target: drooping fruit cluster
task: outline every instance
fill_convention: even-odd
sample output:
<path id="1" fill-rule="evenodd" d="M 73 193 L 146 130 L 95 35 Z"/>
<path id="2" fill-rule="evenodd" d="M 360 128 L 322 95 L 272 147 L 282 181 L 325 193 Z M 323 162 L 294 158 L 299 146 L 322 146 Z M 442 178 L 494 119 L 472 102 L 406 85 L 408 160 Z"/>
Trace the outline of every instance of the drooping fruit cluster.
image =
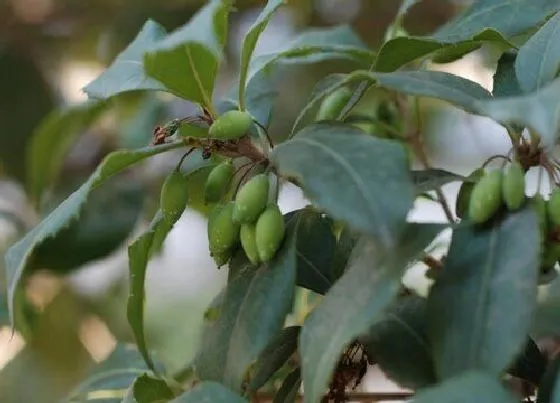
<path id="1" fill-rule="evenodd" d="M 217 204 L 212 211 L 208 223 L 208 235 L 210 252 L 218 267 L 226 264 L 239 246 L 241 246 L 250 262 L 255 265 L 269 261 L 274 257 L 284 238 L 285 230 L 284 218 L 277 204 L 269 202 L 269 194 L 270 182 L 267 174 L 257 174 L 245 183 L 237 193 L 234 201 L 230 201 L 224 204 Z"/>

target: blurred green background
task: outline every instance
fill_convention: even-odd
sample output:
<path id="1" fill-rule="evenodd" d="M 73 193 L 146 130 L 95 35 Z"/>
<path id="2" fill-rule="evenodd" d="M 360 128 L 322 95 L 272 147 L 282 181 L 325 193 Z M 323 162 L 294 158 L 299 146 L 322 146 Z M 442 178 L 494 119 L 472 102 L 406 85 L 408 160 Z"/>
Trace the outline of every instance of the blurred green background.
<path id="1" fill-rule="evenodd" d="M 204 1 L 174 0 L 0 0 L 0 248 L 5 249 L 83 182 L 107 153 L 117 148 L 133 148 L 149 145 L 154 126 L 175 117 L 188 115 L 195 109 L 190 103 L 159 94 L 130 94 L 116 98 L 98 110 L 85 109 L 47 131 L 45 119 L 56 120 L 59 113 L 86 101 L 80 89 L 97 76 L 134 37 L 149 17 L 171 30 L 185 23 Z M 126 319 L 127 273 L 126 245 L 146 227 L 154 211 L 161 183 L 174 160 L 158 157 L 114 179 L 94 194 L 80 220 L 81 227 L 72 227 L 41 249 L 35 261 L 36 273 L 28 282 L 28 297 L 35 307 L 32 339 L 25 342 L 19 334 L 12 335 L 5 312 L 4 299 L 0 300 L 0 403 L 57 402 L 82 380 L 97 362 L 105 359 L 118 344 L 133 341 Z M 170 236 L 162 253 L 150 264 L 147 327 L 149 343 L 170 371 L 180 370 L 192 358 L 204 309 L 223 284 L 227 275 L 225 269 L 218 272 L 206 252 L 205 218 L 199 195 L 192 194 L 194 209 L 187 211 Z M 271 51 L 284 45 L 291 36 L 309 27 L 350 24 L 367 44 L 376 49 L 399 6 L 398 0 L 290 0 L 290 6 L 274 18 L 256 51 Z M 487 133 L 501 130 L 485 121 L 473 121 L 462 112 L 437 104 L 427 104 L 430 151 L 440 166 L 464 173 L 505 144 L 500 136 L 493 142 L 480 142 Z M 280 137 L 286 132 L 317 81 L 327 73 L 348 71 L 354 67 L 343 62 L 291 68 L 283 72 L 281 93 L 275 106 L 271 134 Z M 231 19 L 228 46 L 218 82 L 217 96 L 226 91 L 236 77 L 241 38 L 266 1 L 239 0 Z M 412 34 L 428 34 L 469 3 L 449 0 L 425 0 L 411 10 L 404 23 Z M 68 150 L 58 157 L 61 168 L 46 197 L 35 200 L 30 172 L 34 155 L 56 152 L 58 142 L 67 142 Z M 495 54 L 484 49 L 476 55 L 453 65 L 453 71 L 488 85 Z M 288 211 L 303 204 L 302 195 L 290 188 L 282 195 L 281 206 Z M 426 206 L 423 218 L 441 215 L 437 207 Z M 475 130 L 481 137 L 470 137 L 458 148 L 458 139 Z M 44 134 L 30 152 L 38 126 Z M 455 150 L 443 156 L 436 151 L 445 148 Z M 0 283 L 5 290 L 2 269 Z"/>

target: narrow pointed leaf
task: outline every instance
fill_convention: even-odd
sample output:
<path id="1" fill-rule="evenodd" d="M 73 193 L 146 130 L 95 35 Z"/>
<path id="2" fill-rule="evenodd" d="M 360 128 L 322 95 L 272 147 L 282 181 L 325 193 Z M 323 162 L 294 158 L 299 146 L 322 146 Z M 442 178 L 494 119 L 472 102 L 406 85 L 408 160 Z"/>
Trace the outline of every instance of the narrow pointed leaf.
<path id="1" fill-rule="evenodd" d="M 548 363 L 542 382 L 539 386 L 537 398 L 537 403 L 556 403 L 560 402 L 560 384 L 559 380 L 560 376 L 560 358 L 555 358 Z"/>
<path id="2" fill-rule="evenodd" d="M 455 229 L 444 267 L 431 290 L 428 302 L 429 333 L 432 342 L 438 377 L 448 378 L 471 369 L 481 369 L 496 375 L 507 369 L 521 349 L 526 339 L 536 301 L 537 279 L 540 257 L 540 234 L 536 214 L 529 206 L 517 213 L 506 215 L 502 221 L 496 222 L 489 228 L 476 228 L 470 225 L 464 225 Z M 514 310 L 515 314 L 506 314 Z"/>
<path id="3" fill-rule="evenodd" d="M 301 379 L 301 371 L 299 367 L 298 367 L 289 374 L 284 380 L 281 386 L 273 399 L 273 403 L 294 403 L 296 400 L 302 380 Z"/>
<path id="4" fill-rule="evenodd" d="M 477 372 L 471 371 L 446 381 L 434 387 L 421 392 L 413 398 L 412 403 L 431 403 L 435 402 L 442 403 L 469 403 L 473 402 L 482 403 L 514 403 L 518 401 L 501 385 L 497 378 L 483 372 Z"/>
<path id="5" fill-rule="evenodd" d="M 162 83 L 168 91 L 180 97 L 203 105 L 211 109 L 213 90 L 223 47 L 226 41 L 228 13 L 230 8 L 227 0 L 211 0 L 199 11 L 192 18 L 188 23 L 173 32 L 150 48 L 144 56 L 143 62 L 148 75 Z M 179 68 L 180 74 L 176 74 Z"/>
<path id="6" fill-rule="evenodd" d="M 506 51 L 500 58 L 498 62 L 496 71 L 493 77 L 493 88 L 492 92 L 494 97 L 509 97 L 523 94 L 522 93 L 515 71 L 515 66 L 517 55 Z"/>
<path id="7" fill-rule="evenodd" d="M 21 289 L 21 282 L 37 248 L 45 241 L 56 234 L 77 218 L 91 191 L 116 174 L 134 164 L 154 155 L 184 146 L 182 143 L 169 143 L 171 144 L 128 151 L 116 151 L 108 155 L 85 183 L 54 210 L 37 226 L 11 247 L 5 255 L 6 269 L 6 278 L 8 286 L 8 303 L 12 324 L 17 328 L 21 326 L 25 327 L 25 323 L 17 323 L 13 313 L 19 309 L 16 295 Z"/>
<path id="8" fill-rule="evenodd" d="M 383 245 L 391 245 L 396 241 L 395 236 L 402 228 L 407 214 L 413 203 L 414 191 L 407 164 L 404 149 L 401 145 L 395 142 L 374 138 L 365 134 L 359 129 L 337 124 L 315 124 L 307 127 L 294 138 L 275 147 L 270 156 L 272 162 L 282 176 L 297 179 L 306 194 L 334 218 L 344 220 L 351 226 L 378 238 Z"/>
<path id="9" fill-rule="evenodd" d="M 121 53 L 117 57 L 109 68 L 83 89 L 90 98 L 105 99 L 121 93 L 137 90 L 165 90 L 163 84 L 149 77 L 146 72 L 143 63 L 143 56 L 146 51 L 166 35 L 165 29 L 160 25 L 152 20 L 148 20 L 132 43 Z"/>
<path id="10" fill-rule="evenodd" d="M 170 403 L 227 403 L 247 403 L 247 401 L 220 384 L 216 382 L 203 382 L 178 397 L 170 401 Z"/>
<path id="11" fill-rule="evenodd" d="M 384 310 L 397 295 L 401 278 L 408 264 L 422 252 L 441 230 L 441 226 L 428 224 L 411 224 L 406 230 L 398 245 L 393 248 L 384 249 L 376 248 L 378 244 L 364 238 L 356 248 L 349 268 L 305 321 L 300 337 L 303 381 L 305 386 L 305 403 L 320 403 L 335 365 L 344 348 L 355 338 L 359 336 L 380 319 Z"/>
<path id="12" fill-rule="evenodd" d="M 532 36 L 519 50 L 515 65 L 516 75 L 522 89 L 526 92 L 532 92 L 539 89 L 556 78 L 559 72 L 560 66 L 560 13 L 557 13 L 542 26 L 537 33 Z"/>
<path id="13" fill-rule="evenodd" d="M 276 10 L 284 4 L 284 0 L 269 0 L 261 13 L 257 19 L 253 24 L 245 36 L 242 47 L 241 56 L 241 60 L 239 84 L 239 92 L 238 96 L 240 108 L 241 110 L 245 110 L 246 106 L 245 99 L 246 84 L 247 80 L 247 75 L 249 64 L 258 40 L 261 34 L 265 29 Z"/>

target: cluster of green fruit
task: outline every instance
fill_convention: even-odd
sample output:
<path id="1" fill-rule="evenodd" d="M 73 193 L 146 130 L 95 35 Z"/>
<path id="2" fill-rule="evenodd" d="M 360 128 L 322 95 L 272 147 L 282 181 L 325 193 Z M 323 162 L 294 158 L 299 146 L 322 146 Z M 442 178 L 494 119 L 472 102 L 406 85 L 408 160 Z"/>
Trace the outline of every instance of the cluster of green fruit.
<path id="1" fill-rule="evenodd" d="M 460 189 L 457 199 L 456 210 L 458 216 L 462 218 L 468 217 L 474 224 L 481 224 L 491 219 L 504 205 L 510 211 L 518 210 L 528 200 L 533 209 L 537 212 L 540 229 L 543 236 L 541 267 L 547 269 L 553 267 L 560 258 L 560 188 L 555 188 L 546 201 L 539 192 L 531 197 L 525 197 L 525 171 L 519 163 L 514 160 L 506 170 L 498 169 L 486 173 L 485 169 L 479 168 L 471 174 L 472 182 L 464 182 Z"/>
<path id="2" fill-rule="evenodd" d="M 257 265 L 262 262 L 268 262 L 274 257 L 284 238 L 285 232 L 284 218 L 277 204 L 269 202 L 269 194 L 270 182 L 267 174 L 256 174 L 243 185 L 237 193 L 234 201 L 223 204 L 217 204 L 211 212 L 208 223 L 208 232 L 209 246 L 211 255 L 219 267 L 227 263 L 240 244 L 246 255 L 252 264 Z M 216 183 L 223 183 L 226 171 L 231 162 L 225 162 L 215 167 L 209 176 L 206 186 L 205 195 L 215 195 Z"/>

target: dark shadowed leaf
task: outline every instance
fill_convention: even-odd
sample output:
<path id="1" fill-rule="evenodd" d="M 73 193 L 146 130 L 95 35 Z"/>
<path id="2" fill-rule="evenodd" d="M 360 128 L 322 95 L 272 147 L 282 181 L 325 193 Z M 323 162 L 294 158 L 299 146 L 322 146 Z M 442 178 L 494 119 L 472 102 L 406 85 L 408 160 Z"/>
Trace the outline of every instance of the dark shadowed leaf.
<path id="1" fill-rule="evenodd" d="M 53 236 L 47 239 L 36 248 L 31 266 L 32 270 L 46 269 L 59 274 L 65 274 L 80 267 L 88 262 L 106 257 L 120 247 L 133 230 L 142 211 L 144 204 L 145 189 L 139 181 L 128 178 L 117 178 L 112 179 L 103 187 L 92 193 L 84 205 L 78 218 Z"/>
<path id="2" fill-rule="evenodd" d="M 297 271 L 297 285 L 311 290 L 320 294 L 324 294 L 332 285 L 337 280 L 332 271 L 332 262 L 336 244 L 336 240 L 332 228 L 332 223 L 330 219 L 322 214 L 311 209 L 302 209 L 285 215 L 286 223 L 289 232 L 293 232 L 296 237 Z"/>
<path id="3" fill-rule="evenodd" d="M 486 373 L 482 372 L 469 371 L 467 373 L 460 375 L 419 393 L 412 401 L 414 403 L 469 403 L 473 402 L 480 403 L 514 403 L 517 401 L 500 383 L 496 378 Z"/>
<path id="4" fill-rule="evenodd" d="M 171 401 L 169 403 L 247 403 L 247 401 L 220 384 L 216 382 L 210 382 L 206 381 L 199 384 L 192 389 Z"/>
<path id="5" fill-rule="evenodd" d="M 123 403 L 163 403 L 167 402 L 175 397 L 175 395 L 164 380 L 155 378 L 144 374 L 135 379 L 122 402 Z"/>
<path id="6" fill-rule="evenodd" d="M 92 123 L 107 107 L 107 102 L 86 102 L 86 103 L 71 107 L 64 110 L 55 110 L 48 115 L 35 130 L 29 141 L 26 158 L 28 180 L 26 186 L 33 202 L 39 206 L 42 199 L 43 192 L 54 185 L 64 160 L 66 154 L 78 135 Z"/>
<path id="7" fill-rule="evenodd" d="M 493 77 L 493 88 L 492 92 L 494 97 L 508 97 L 520 95 L 522 92 L 517 79 L 515 71 L 515 66 L 516 54 L 508 52 L 504 52 L 498 61 L 496 71 Z"/>
<path id="8" fill-rule="evenodd" d="M 393 381 L 403 387 L 415 390 L 434 384 L 437 380 L 426 327 L 426 300 L 417 296 L 409 296 L 395 302 L 375 325 L 369 329 L 365 336 L 361 340 L 369 356 L 376 362 L 384 373 Z"/>
<path id="9" fill-rule="evenodd" d="M 556 78 L 559 72 L 560 66 L 560 13 L 558 13 L 547 21 L 519 50 L 515 65 L 516 76 L 522 89 L 526 92 L 532 92 L 537 90 Z"/>
<path id="10" fill-rule="evenodd" d="M 359 238 L 359 234 L 351 229 L 348 225 L 345 225 L 340 234 L 337 240 L 332 260 L 331 268 L 333 277 L 336 281 L 340 278 L 346 269 L 354 248 L 356 245 Z"/>
<path id="11" fill-rule="evenodd" d="M 285 378 L 281 386 L 273 399 L 273 403 L 295 403 L 299 389 L 301 385 L 301 372 L 300 368 L 296 368 Z"/>
<path id="12" fill-rule="evenodd" d="M 433 169 L 418 171 L 411 171 L 414 184 L 418 193 L 421 193 L 433 190 L 449 183 L 459 181 L 463 182 L 469 179 L 465 177 L 442 169 L 433 168 Z"/>
<path id="13" fill-rule="evenodd" d="M 165 29 L 160 25 L 152 20 L 148 20 L 132 43 L 121 53 L 117 57 L 109 68 L 83 89 L 90 98 L 105 99 L 120 93 L 137 90 L 165 90 L 163 84 L 149 77 L 146 73 L 143 63 L 143 57 L 145 52 L 166 35 Z"/>
<path id="14" fill-rule="evenodd" d="M 143 147 L 151 143 L 153 139 L 153 131 L 156 126 L 164 118 L 166 110 L 164 102 L 153 93 L 148 93 L 132 116 L 120 124 L 120 135 L 118 139 L 120 147 L 132 149 Z"/>
<path id="15" fill-rule="evenodd" d="M 504 216 L 484 229 L 467 224 L 454 229 L 451 245 L 442 270 L 431 290 L 428 302 L 429 333 L 432 344 L 438 377 L 449 378 L 469 369 L 481 369 L 497 375 L 510 365 L 525 343 L 536 301 L 538 268 L 540 259 L 540 234 L 536 214 L 529 206 L 518 212 Z"/>
<path id="16" fill-rule="evenodd" d="M 546 370 L 538 391 L 537 399 L 537 403 L 556 403 L 560 402 L 560 382 L 558 382 L 559 377 L 560 373 L 560 358 L 556 358 L 548 363 Z"/>
<path id="17" fill-rule="evenodd" d="M 523 33 L 545 19 L 550 13 L 560 9 L 560 0 L 478 0 L 463 13 L 443 26 L 433 35 L 434 39 L 445 42 L 457 42 L 469 39 L 486 28 L 490 28 L 499 32 L 507 38 Z"/>
<path id="18" fill-rule="evenodd" d="M 401 278 L 410 262 L 418 256 L 431 242 L 440 231 L 442 227 L 436 224 L 410 224 L 406 229 L 398 244 L 393 248 L 381 249 L 378 244 L 364 237 L 355 248 L 353 257 L 349 267 L 344 274 L 325 296 L 319 306 L 313 310 L 306 320 L 301 332 L 300 341 L 303 380 L 305 387 L 305 403 L 318 403 L 326 388 L 337 360 L 345 347 L 355 338 L 366 332 L 368 328 L 382 318 L 382 313 L 397 295 Z"/>
<path id="19" fill-rule="evenodd" d="M 263 386 L 273 375 L 277 371 L 284 365 L 297 349 L 298 339 L 301 327 L 297 326 L 291 326 L 284 329 L 273 339 L 262 352 L 257 360 L 250 370 L 248 390 L 250 392 L 256 391 Z"/>
<path id="20" fill-rule="evenodd" d="M 188 23 L 173 32 L 150 48 L 144 56 L 143 62 L 148 75 L 163 83 L 168 91 L 180 97 L 200 104 L 212 108 L 212 94 L 223 47 L 226 41 L 229 9 L 228 0 L 211 0 L 199 11 L 194 15 Z"/>
<path id="21" fill-rule="evenodd" d="M 14 313 L 20 309 L 17 294 L 21 289 L 21 282 L 38 247 L 47 240 L 55 235 L 69 225 L 73 220 L 77 219 L 92 190 L 101 185 L 110 178 L 132 165 L 154 155 L 184 146 L 181 142 L 154 147 L 150 147 L 128 151 L 116 151 L 108 155 L 85 183 L 54 210 L 37 226 L 11 247 L 5 255 L 6 268 L 6 278 L 8 286 L 8 303 L 12 324 L 17 328 L 21 326 L 25 328 L 26 324 L 14 317 Z"/>
<path id="22" fill-rule="evenodd" d="M 508 370 L 509 374 L 518 378 L 523 379 L 535 385 L 539 385 L 542 378 L 545 372 L 548 360 L 546 356 L 539 348 L 533 340 L 529 338 L 525 345 L 524 349 L 522 350 Z"/>
<path id="23" fill-rule="evenodd" d="M 245 96 L 248 68 L 259 37 L 266 27 L 268 23 L 277 9 L 284 4 L 284 0 L 269 0 L 259 16 L 245 36 L 243 42 L 241 54 L 241 63 L 239 76 L 238 99 L 241 110 L 245 110 L 246 108 Z"/>
<path id="24" fill-rule="evenodd" d="M 403 146 L 396 142 L 374 138 L 365 134 L 359 129 L 345 125 L 320 123 L 308 126 L 292 139 L 275 147 L 269 157 L 282 176 L 295 179 L 302 187 L 306 195 L 327 211 L 333 218 L 345 221 L 354 228 L 375 236 L 382 244 L 391 245 L 395 243 L 397 234 L 403 227 L 406 216 L 413 203 L 414 191 Z"/>

